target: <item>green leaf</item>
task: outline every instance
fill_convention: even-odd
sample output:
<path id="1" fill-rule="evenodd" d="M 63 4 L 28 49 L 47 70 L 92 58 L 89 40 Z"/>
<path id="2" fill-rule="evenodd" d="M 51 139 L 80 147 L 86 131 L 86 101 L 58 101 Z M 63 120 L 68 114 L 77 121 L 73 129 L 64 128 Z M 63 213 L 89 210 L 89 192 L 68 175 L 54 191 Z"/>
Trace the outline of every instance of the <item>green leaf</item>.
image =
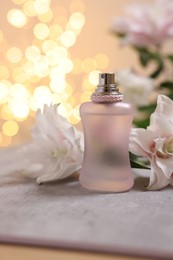
<path id="1" fill-rule="evenodd" d="M 134 161 L 137 160 L 138 156 L 129 151 L 129 156 L 130 160 Z"/>
<path id="2" fill-rule="evenodd" d="M 137 119 L 133 121 L 134 125 L 139 128 L 146 128 L 149 124 L 150 122 L 150 118 L 149 117 L 144 119 L 138 120 Z"/>
<path id="3" fill-rule="evenodd" d="M 130 160 L 131 169 L 132 168 L 145 169 L 150 169 L 150 168 L 144 165 L 139 163 L 140 162 L 132 161 Z"/>
<path id="4" fill-rule="evenodd" d="M 140 55 L 140 61 L 143 66 L 146 67 L 151 59 L 151 57 L 148 53 L 144 52 L 143 51 Z"/>
<path id="5" fill-rule="evenodd" d="M 173 61 L 173 55 L 168 55 L 167 57 L 172 63 Z"/>
<path id="6" fill-rule="evenodd" d="M 139 57 L 141 64 L 145 67 L 146 67 L 151 59 L 152 59 L 152 55 L 151 54 L 147 49 L 143 48 L 136 48 L 136 49 L 139 53 Z"/>
<path id="7" fill-rule="evenodd" d="M 125 34 L 120 32 L 116 32 L 113 30 L 111 30 L 110 33 L 114 36 L 121 38 L 125 37 Z"/>
<path id="8" fill-rule="evenodd" d="M 169 93 L 171 94 L 167 94 L 168 97 L 173 100 L 173 93 Z"/>
<path id="9" fill-rule="evenodd" d="M 150 75 L 151 78 L 155 78 L 160 75 L 160 74 L 163 70 L 164 69 L 164 65 L 163 61 L 158 59 L 157 61 L 158 65 L 157 69 Z"/>
<path id="10" fill-rule="evenodd" d="M 164 81 L 166 82 L 162 82 L 160 85 L 160 88 L 165 88 L 173 90 L 173 82 L 171 81 Z"/>
<path id="11" fill-rule="evenodd" d="M 141 64 L 145 67 L 147 66 L 150 61 L 154 61 L 157 65 L 157 67 L 155 71 L 150 75 L 151 78 L 155 78 L 160 75 L 160 74 L 163 70 L 164 69 L 164 65 L 162 57 L 159 52 L 154 52 L 147 50 L 149 49 L 143 48 L 135 48 L 139 53 L 139 57 Z"/>
<path id="12" fill-rule="evenodd" d="M 151 104 L 143 106 L 139 106 L 138 109 L 138 110 L 143 112 L 144 111 L 151 113 L 154 112 L 154 111 L 156 107 L 156 103 L 152 103 L 154 104 Z"/>
<path id="13" fill-rule="evenodd" d="M 145 165 L 138 161 L 138 159 L 139 157 L 130 152 L 129 153 L 131 168 L 148 169 L 151 169 L 149 167 Z"/>
<path id="14" fill-rule="evenodd" d="M 116 32 L 116 35 L 121 38 L 125 37 L 125 34 L 120 32 Z"/>

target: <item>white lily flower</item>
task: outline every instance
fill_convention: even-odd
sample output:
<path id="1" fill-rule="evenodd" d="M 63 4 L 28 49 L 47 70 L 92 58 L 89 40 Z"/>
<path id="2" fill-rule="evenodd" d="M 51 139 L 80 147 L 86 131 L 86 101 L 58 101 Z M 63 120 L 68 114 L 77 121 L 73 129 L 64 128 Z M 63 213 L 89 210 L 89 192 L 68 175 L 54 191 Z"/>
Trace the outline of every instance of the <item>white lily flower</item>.
<path id="1" fill-rule="evenodd" d="M 122 44 L 131 44 L 138 47 L 142 47 L 159 46 L 168 39 L 173 37 L 173 0 L 154 0 L 147 3 L 142 3 L 138 1 L 138 3 L 131 3 L 125 10 L 127 16 L 117 17 L 116 18 L 113 24 L 113 31 L 114 31 L 123 35 L 122 40 Z"/>
<path id="2" fill-rule="evenodd" d="M 123 98 L 125 102 L 133 103 L 133 104 L 137 106 L 140 105 L 146 105 L 149 101 L 149 97 L 154 87 L 154 81 L 150 78 L 149 78 L 142 76 L 136 74 L 129 69 L 124 69 L 126 70 L 117 71 L 117 75 L 119 84 L 123 93 Z"/>
<path id="3" fill-rule="evenodd" d="M 57 105 L 52 105 L 49 107 L 45 105 L 42 114 L 39 109 L 36 114 L 36 122 L 31 132 L 32 140 L 30 143 L 21 146 L 17 148 L 13 148 L 6 151 L 1 151 L 2 156 L 0 159 L 1 164 L 4 163 L 7 167 L 3 170 L 7 173 L 22 171 L 26 176 L 33 178 L 37 178 L 37 183 L 41 183 L 65 178 L 77 171 L 81 168 L 83 156 L 84 147 L 83 134 L 76 129 L 64 118 L 58 114 Z"/>
<path id="4" fill-rule="evenodd" d="M 172 179 L 173 169 L 173 101 L 164 95 L 159 95 L 157 101 L 157 105 L 156 109 L 150 118 L 150 124 L 147 129 L 135 128 L 132 129 L 130 135 L 130 141 L 129 148 L 131 152 L 139 156 L 144 156 L 150 161 L 151 165 L 151 174 L 148 189 L 153 190 L 161 189 L 169 184 L 173 183 Z"/>

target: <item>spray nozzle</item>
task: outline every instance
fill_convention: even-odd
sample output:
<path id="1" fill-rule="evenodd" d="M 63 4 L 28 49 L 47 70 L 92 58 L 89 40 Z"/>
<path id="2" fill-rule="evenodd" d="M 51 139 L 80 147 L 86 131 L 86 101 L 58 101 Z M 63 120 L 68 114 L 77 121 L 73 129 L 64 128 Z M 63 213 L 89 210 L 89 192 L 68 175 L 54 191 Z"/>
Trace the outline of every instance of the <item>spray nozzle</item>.
<path id="1" fill-rule="evenodd" d="M 99 76 L 99 84 L 100 86 L 109 85 L 116 84 L 115 81 L 115 74 L 113 73 L 100 73 Z"/>
<path id="2" fill-rule="evenodd" d="M 94 92 L 91 97 L 92 101 L 97 102 L 110 102 L 121 101 L 123 97 L 118 88 L 117 89 L 117 84 L 115 81 L 115 74 L 113 73 L 100 73 L 99 76 L 99 84 Z"/>

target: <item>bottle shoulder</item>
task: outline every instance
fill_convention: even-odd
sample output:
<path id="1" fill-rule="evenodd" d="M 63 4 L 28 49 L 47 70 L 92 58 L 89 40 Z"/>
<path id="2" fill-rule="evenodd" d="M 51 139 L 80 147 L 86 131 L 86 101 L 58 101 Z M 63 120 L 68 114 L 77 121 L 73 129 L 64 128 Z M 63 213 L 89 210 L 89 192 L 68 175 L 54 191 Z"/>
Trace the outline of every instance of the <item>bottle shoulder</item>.
<path id="1" fill-rule="evenodd" d="M 132 104 L 123 102 L 121 101 L 122 102 L 106 103 L 100 103 L 90 102 L 86 102 L 82 104 L 81 103 L 80 109 L 80 113 L 89 114 L 134 114 L 134 108 Z"/>

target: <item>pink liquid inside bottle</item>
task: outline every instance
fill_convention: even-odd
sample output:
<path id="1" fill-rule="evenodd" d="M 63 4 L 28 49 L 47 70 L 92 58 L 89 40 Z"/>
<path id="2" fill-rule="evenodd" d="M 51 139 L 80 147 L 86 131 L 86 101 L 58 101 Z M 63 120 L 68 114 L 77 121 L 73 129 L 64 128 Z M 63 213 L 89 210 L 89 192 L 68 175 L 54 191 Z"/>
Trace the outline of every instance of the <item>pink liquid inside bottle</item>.
<path id="1" fill-rule="evenodd" d="M 85 145 L 84 158 L 79 180 L 81 185 L 87 189 L 111 192 L 122 192 L 130 189 L 133 185 L 134 181 L 130 165 L 128 148 L 129 142 L 129 134 L 133 118 L 134 112 L 133 108 L 130 104 L 122 102 L 123 95 L 118 90 L 115 81 L 115 75 L 112 73 L 99 74 L 99 84 L 96 90 L 91 97 L 92 102 L 86 102 L 81 105 L 80 112 L 84 133 Z"/>

